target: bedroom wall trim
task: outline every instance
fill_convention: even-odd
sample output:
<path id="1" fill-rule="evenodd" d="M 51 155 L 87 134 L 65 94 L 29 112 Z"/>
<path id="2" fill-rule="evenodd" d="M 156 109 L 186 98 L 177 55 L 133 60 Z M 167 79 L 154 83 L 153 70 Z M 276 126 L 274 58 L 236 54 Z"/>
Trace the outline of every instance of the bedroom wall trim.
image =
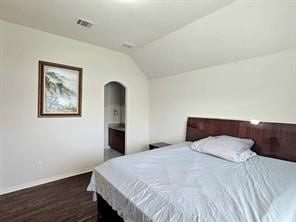
<path id="1" fill-rule="evenodd" d="M 33 187 L 44 184 L 52 182 L 63 179 L 74 176 L 90 172 L 94 169 L 94 167 L 90 167 L 83 170 L 78 171 L 74 171 L 62 174 L 55 176 L 34 181 L 11 187 L 0 190 L 0 195 L 2 195 L 17 191 Z"/>

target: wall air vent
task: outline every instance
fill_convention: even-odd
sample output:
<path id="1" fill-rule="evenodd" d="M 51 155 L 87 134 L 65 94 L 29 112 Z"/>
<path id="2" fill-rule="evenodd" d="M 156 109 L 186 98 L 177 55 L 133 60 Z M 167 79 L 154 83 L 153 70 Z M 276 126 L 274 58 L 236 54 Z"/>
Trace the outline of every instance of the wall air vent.
<path id="1" fill-rule="evenodd" d="M 129 42 L 124 42 L 122 45 L 122 47 L 128 48 L 129 49 L 134 47 L 135 45 Z"/>
<path id="2" fill-rule="evenodd" d="M 85 27 L 90 28 L 93 24 L 94 26 L 94 23 L 88 20 L 80 18 L 78 18 L 77 23 L 78 24 Z"/>

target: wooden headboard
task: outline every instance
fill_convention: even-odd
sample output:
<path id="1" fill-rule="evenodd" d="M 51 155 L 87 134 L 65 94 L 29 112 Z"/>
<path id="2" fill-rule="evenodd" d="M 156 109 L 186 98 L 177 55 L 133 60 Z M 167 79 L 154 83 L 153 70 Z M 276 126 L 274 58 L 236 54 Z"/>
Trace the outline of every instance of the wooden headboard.
<path id="1" fill-rule="evenodd" d="M 257 125 L 253 125 L 248 121 L 231 120 L 219 119 L 197 118 L 189 117 L 187 122 L 186 137 L 186 141 L 193 141 L 210 136 L 227 135 L 243 138 L 253 139 L 256 142 L 252 149 L 254 151 L 258 154 L 264 156 L 271 157 L 279 159 L 287 160 L 296 162 L 296 124 L 274 123 L 261 122 Z"/>

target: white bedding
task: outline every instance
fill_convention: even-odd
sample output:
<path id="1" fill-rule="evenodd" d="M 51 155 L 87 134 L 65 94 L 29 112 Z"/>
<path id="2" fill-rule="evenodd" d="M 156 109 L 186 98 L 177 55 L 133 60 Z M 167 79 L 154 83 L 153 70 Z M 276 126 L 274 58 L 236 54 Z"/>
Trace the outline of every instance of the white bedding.
<path id="1" fill-rule="evenodd" d="M 193 221 L 200 222 L 296 222 L 296 163 L 258 156 L 241 163 L 235 163 L 205 154 L 192 151 L 189 147 L 191 143 L 184 143 L 154 150 L 125 156 L 109 160 L 95 168 L 88 190 L 99 193 L 119 214 L 126 221 L 135 222 L 139 221 L 180 222 L 189 222 Z"/>

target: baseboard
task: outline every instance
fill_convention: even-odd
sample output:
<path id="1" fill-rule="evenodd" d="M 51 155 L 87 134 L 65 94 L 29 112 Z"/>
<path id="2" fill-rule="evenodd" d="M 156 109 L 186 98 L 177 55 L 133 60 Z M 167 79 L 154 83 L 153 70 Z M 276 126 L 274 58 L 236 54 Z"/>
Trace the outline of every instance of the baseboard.
<path id="1" fill-rule="evenodd" d="M 95 168 L 93 167 L 83 170 L 77 171 L 75 171 L 68 173 L 63 174 L 52 177 L 47 178 L 23 184 L 7 188 L 0 190 L 0 195 L 6 194 L 24 189 L 29 188 L 47 183 L 63 179 L 85 173 L 90 172 Z"/>

